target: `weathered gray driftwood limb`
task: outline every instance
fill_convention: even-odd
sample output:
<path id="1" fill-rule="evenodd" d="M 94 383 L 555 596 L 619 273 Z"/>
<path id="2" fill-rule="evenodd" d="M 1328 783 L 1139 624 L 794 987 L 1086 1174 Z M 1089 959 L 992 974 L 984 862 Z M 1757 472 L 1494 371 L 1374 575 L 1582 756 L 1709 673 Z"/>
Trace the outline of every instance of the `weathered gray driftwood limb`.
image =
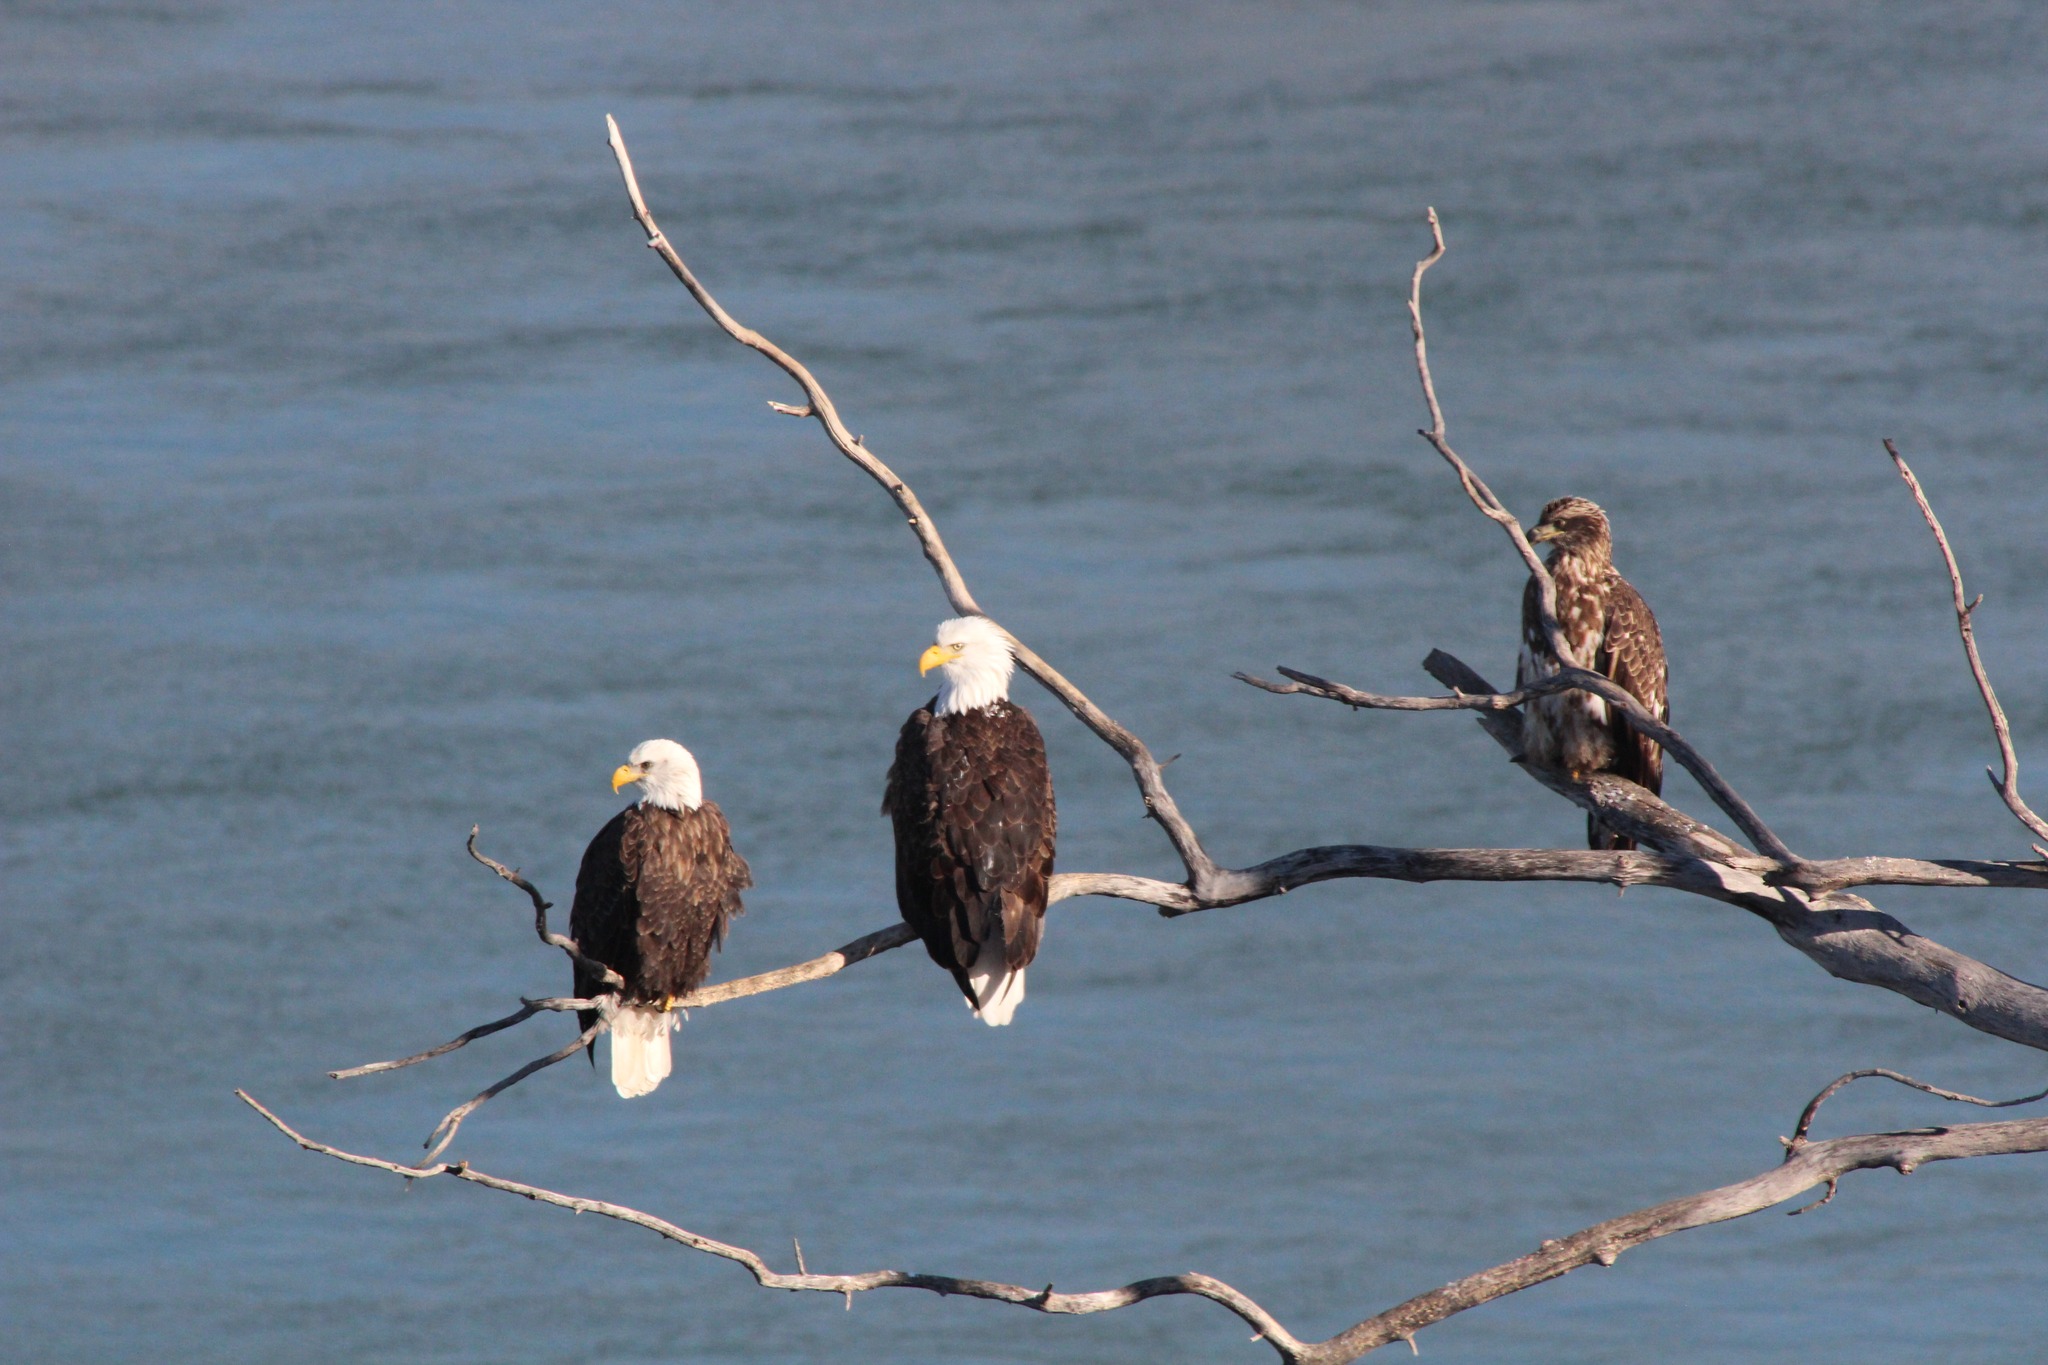
<path id="1" fill-rule="evenodd" d="M 1747 910 L 1770 923 L 1783 940 L 1839 979 L 1888 989 L 1989 1034 L 2035 1048 L 2048 1049 L 2048 991 L 1918 935 L 1865 899 L 1840 889 L 1810 889 L 1795 882 L 1804 865 L 1786 868 L 1771 860 L 1758 861 L 1733 840 L 1674 809 L 1642 787 L 1608 773 L 1581 778 L 1534 765 L 1517 764 L 1529 776 L 1656 851 L 1677 860 L 1675 865 L 1632 864 L 1659 884 L 1704 895 Z M 1453 656 L 1436 650 L 1424 666 L 1455 693 L 1488 697 L 1498 690 Z M 1520 726 L 1514 715 L 1481 706 L 1478 723 L 1513 759 L 1520 756 Z M 1961 873 L 1929 863 L 1926 884 L 1958 884 L 1945 878 Z M 1845 860 L 1870 872 L 1868 860 Z M 2008 865 L 2016 879 L 2027 865 Z"/>
<path id="2" fill-rule="evenodd" d="M 1882 444 L 1911 493 L 1936 542 L 1950 580 L 1953 606 L 1967 663 L 1988 714 L 2001 757 L 2003 773 L 1987 768 L 1987 774 L 2008 810 L 2038 838 L 2048 840 L 2048 823 L 2023 800 L 2018 787 L 2019 764 L 2008 721 L 1977 650 L 1972 616 L 1983 598 L 1967 599 L 1958 562 L 1942 527 L 1918 479 L 1892 441 L 1886 438 Z M 2048 852 L 2036 844 L 2036 849 L 2048 858 Z"/>
<path id="3" fill-rule="evenodd" d="M 1783 1164 L 1744 1181 L 1625 1214 L 1539 1246 L 1535 1251 L 1413 1298 L 1317 1343 L 1300 1340 L 1251 1297 L 1214 1277 L 1192 1273 L 1145 1279 L 1114 1289 L 1069 1294 L 977 1279 L 889 1270 L 836 1274 L 775 1272 L 756 1251 L 704 1236 L 642 1211 L 486 1174 L 463 1163 L 411 1166 L 348 1152 L 305 1136 L 240 1089 L 236 1095 L 302 1149 L 413 1180 L 443 1175 L 579 1213 L 591 1213 L 646 1229 L 681 1246 L 739 1264 L 764 1288 L 845 1295 L 897 1288 L 984 1299 L 1051 1314 L 1078 1315 L 1112 1311 L 1157 1297 L 1191 1295 L 1220 1304 L 1246 1323 L 1290 1365 L 1343 1365 L 1395 1340 L 1412 1344 L 1416 1332 L 1469 1309 L 1592 1264 L 1611 1266 L 1623 1252 L 1658 1238 L 1765 1210 L 1823 1184 L 1832 1189 L 1843 1175 L 1862 1169 L 1890 1168 L 1907 1175 L 1929 1162 L 2048 1150 L 2048 1118 L 1844 1137 L 1789 1147 Z"/>

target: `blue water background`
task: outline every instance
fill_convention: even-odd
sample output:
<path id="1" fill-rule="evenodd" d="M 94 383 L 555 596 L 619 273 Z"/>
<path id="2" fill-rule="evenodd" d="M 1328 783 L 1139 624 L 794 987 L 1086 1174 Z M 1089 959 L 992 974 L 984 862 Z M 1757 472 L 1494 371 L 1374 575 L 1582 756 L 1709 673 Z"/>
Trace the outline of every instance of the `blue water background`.
<path id="1" fill-rule="evenodd" d="M 468 828 L 566 905 L 581 845 L 617 805 L 604 778 L 635 740 L 669 733 L 695 748 L 760 883 L 718 969 L 740 975 L 808 957 L 894 919 L 879 783 L 942 599 L 893 507 L 808 426 L 767 412 L 788 381 L 716 333 L 640 245 L 601 136 L 616 113 L 665 229 L 730 309 L 804 358 L 937 517 L 982 603 L 1151 744 L 1213 852 L 1238 865 L 1316 842 L 1571 846 L 1582 826 L 1461 717 L 1355 714 L 1231 681 L 1282 662 L 1384 691 L 1422 690 L 1431 647 L 1511 674 L 1519 570 L 1423 442 L 1402 299 L 1435 204 L 1452 240 L 1427 296 L 1437 377 L 1457 444 L 1525 516 L 1566 491 L 1599 499 L 1671 645 L 1676 719 L 1800 851 L 2022 857 L 2027 845 L 1979 775 L 1992 753 L 1927 536 L 1877 443 L 1890 435 L 1916 460 L 1986 601 L 1978 625 L 2025 751 L 2047 763 L 2048 12 L 2031 5 L 1452 3 L 817 5 L 753 4 L 8 4 L 0 9 L 0 821 L 0 1310 L 10 1359 L 43 1362 L 1259 1361 L 1272 1357 L 1219 1308 L 1182 1299 L 1078 1321 L 914 1294 L 786 1296 L 631 1229 L 440 1181 L 416 1187 L 297 1152 L 231 1097 L 242 1085 L 322 1139 L 403 1159 L 446 1107 L 568 1035 L 549 1019 L 412 1072 L 336 1085 L 325 1070 L 414 1050 L 568 982 L 517 896 L 463 856 Z M 1058 906 L 1016 1027 L 983 1030 L 915 950 L 691 1019 L 662 1090 L 628 1105 L 578 1062 L 532 1080 L 473 1119 L 456 1152 L 492 1172 L 631 1204 L 815 1269 L 930 1269 L 1077 1289 L 1194 1268 L 1231 1280 L 1310 1337 L 1603 1217 L 1766 1169 L 1804 1099 L 1843 1069 L 1884 1064 L 1985 1094 L 2038 1088 L 2041 1060 L 1881 992 L 1832 981 L 1742 913 L 1654 889 L 1346 883 L 1171 922 L 1119 902 Z M 2048 1304 L 2048 1164 L 2004 1159 L 1852 1179 L 1826 1211 L 1695 1231 L 1430 1329 L 1433 1361 L 2035 1361 Z M 1174 872 L 1119 761 L 1027 682 L 1059 780 L 1063 869 Z M 1876 899 L 1922 932 L 2035 980 L 2048 973 L 2038 897 L 1884 891 Z M 1969 1118 L 1899 1090 L 1845 1094 L 1821 1122 L 1832 1133 Z"/>

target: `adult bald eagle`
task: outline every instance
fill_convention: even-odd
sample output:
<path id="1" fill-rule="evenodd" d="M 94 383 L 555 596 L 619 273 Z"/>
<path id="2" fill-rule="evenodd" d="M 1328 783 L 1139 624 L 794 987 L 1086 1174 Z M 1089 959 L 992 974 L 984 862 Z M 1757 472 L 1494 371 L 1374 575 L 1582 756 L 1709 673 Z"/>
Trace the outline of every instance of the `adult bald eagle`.
<path id="1" fill-rule="evenodd" d="M 1566 642 L 1581 666 L 1614 680 L 1661 720 L 1669 720 L 1666 659 L 1656 618 L 1640 593 L 1612 567 L 1610 526 L 1604 510 L 1586 499 L 1566 496 L 1550 503 L 1527 534 L 1529 541 L 1556 543 L 1547 563 L 1556 588 L 1558 620 Z M 1629 779 L 1655 793 L 1661 792 L 1662 747 L 1637 733 L 1599 697 L 1577 691 L 1548 695 L 1523 704 L 1523 751 L 1529 761 L 1575 773 L 1607 771 Z M 1555 674 L 1560 666 L 1541 625 L 1538 588 L 1533 578 L 1524 589 L 1518 687 Z M 1610 830 L 1588 815 L 1588 844 L 1592 849 L 1628 849 L 1636 846 L 1631 838 Z"/>
<path id="2" fill-rule="evenodd" d="M 1010 637 L 984 616 L 968 616 L 942 622 L 919 662 L 919 672 L 942 671 L 938 695 L 908 718 L 900 733 L 881 808 L 895 828 L 897 900 L 904 920 L 918 932 L 931 958 L 951 973 L 977 1016 L 991 1026 L 1007 1025 L 1025 994 L 1025 970 L 1037 953 L 1054 861 L 1056 810 L 1043 739 L 1029 713 L 1006 698 L 1015 662 Z"/>
<path id="3" fill-rule="evenodd" d="M 749 867 L 732 846 L 727 820 L 716 804 L 703 800 L 699 768 L 690 751 L 670 739 L 653 739 L 636 746 L 612 777 L 613 789 L 641 783 L 643 799 L 613 817 L 587 846 L 577 878 L 569 930 L 584 956 L 607 965 L 625 979 L 623 990 L 607 986 L 596 974 L 577 966 L 573 988 L 580 999 L 614 996 L 603 1011 L 610 1018 L 611 1079 L 621 1097 L 649 1094 L 671 1070 L 669 1034 L 680 1021 L 669 1005 L 705 981 L 712 951 L 721 946 L 730 921 L 742 913 L 740 891 L 752 885 Z M 598 1018 L 598 1011 L 583 1011 L 578 1017 L 585 1030 Z"/>

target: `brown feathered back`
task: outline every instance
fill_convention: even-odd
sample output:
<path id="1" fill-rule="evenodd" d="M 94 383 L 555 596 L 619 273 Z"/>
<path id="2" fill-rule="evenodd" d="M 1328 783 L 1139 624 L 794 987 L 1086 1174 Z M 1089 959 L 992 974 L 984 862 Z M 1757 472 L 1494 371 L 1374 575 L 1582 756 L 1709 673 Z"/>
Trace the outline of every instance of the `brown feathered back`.
<path id="1" fill-rule="evenodd" d="M 895 835 L 897 896 L 903 919 L 918 932 L 932 960 L 950 971 L 971 1004 L 977 1005 L 967 974 L 994 924 L 1000 923 L 1009 968 L 1027 967 L 1037 952 L 1054 860 L 1057 810 L 1042 736 L 1027 710 L 1006 700 L 955 715 L 935 716 L 936 699 L 910 716 L 901 730 L 881 809 L 892 819 Z"/>
<path id="2" fill-rule="evenodd" d="M 1669 719 L 1667 663 L 1656 618 L 1642 596 L 1612 567 L 1610 526 L 1602 509 L 1584 499 L 1567 498 L 1546 506 L 1539 524 L 1558 528 L 1556 547 L 1547 562 L 1556 587 L 1558 619 L 1566 642 L 1581 665 L 1614 680 L 1661 720 Z M 1661 793 L 1662 747 L 1635 732 L 1604 700 L 1579 691 L 1540 698 L 1524 705 L 1523 748 L 1528 761 L 1573 772 L 1609 771 Z M 1559 663 L 1541 626 L 1540 595 L 1533 579 L 1525 585 L 1522 614 L 1522 648 L 1516 683 L 1522 687 L 1558 672 Z M 1634 848 L 1634 840 L 1608 829 L 1588 815 L 1588 844 L 1597 850 Z"/>
<path id="3" fill-rule="evenodd" d="M 741 891 L 752 885 L 749 866 L 732 846 L 728 822 L 715 802 L 705 801 L 694 810 L 672 810 L 648 804 L 630 806 L 608 822 L 587 847 L 577 878 L 569 929 L 584 955 L 610 967 L 626 979 L 622 999 L 627 1003 L 655 1003 L 686 995 L 707 979 L 712 951 L 720 947 L 731 920 L 742 913 Z M 606 989 L 595 975 L 577 967 L 574 986 L 579 998 L 589 998 Z M 596 1014 L 586 1011 L 579 1016 L 587 1030 Z"/>

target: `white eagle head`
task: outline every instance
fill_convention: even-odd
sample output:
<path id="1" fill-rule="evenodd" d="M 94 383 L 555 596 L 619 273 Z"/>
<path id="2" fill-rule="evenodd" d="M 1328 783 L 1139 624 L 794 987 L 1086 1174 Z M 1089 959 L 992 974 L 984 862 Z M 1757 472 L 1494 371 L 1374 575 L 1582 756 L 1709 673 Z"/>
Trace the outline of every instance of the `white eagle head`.
<path id="1" fill-rule="evenodd" d="M 960 714 L 1006 699 L 1015 664 L 1012 639 L 997 624 L 983 616 L 963 616 L 944 621 L 937 627 L 934 644 L 919 659 L 920 675 L 938 667 L 942 674 L 937 700 L 936 715 Z"/>
<path id="2" fill-rule="evenodd" d="M 626 785 L 639 782 L 643 789 L 641 804 L 651 804 L 668 810 L 696 810 L 703 801 L 700 769 L 691 752 L 673 740 L 662 738 L 642 742 L 631 751 L 625 764 L 617 768 L 611 777 L 614 792 Z"/>

